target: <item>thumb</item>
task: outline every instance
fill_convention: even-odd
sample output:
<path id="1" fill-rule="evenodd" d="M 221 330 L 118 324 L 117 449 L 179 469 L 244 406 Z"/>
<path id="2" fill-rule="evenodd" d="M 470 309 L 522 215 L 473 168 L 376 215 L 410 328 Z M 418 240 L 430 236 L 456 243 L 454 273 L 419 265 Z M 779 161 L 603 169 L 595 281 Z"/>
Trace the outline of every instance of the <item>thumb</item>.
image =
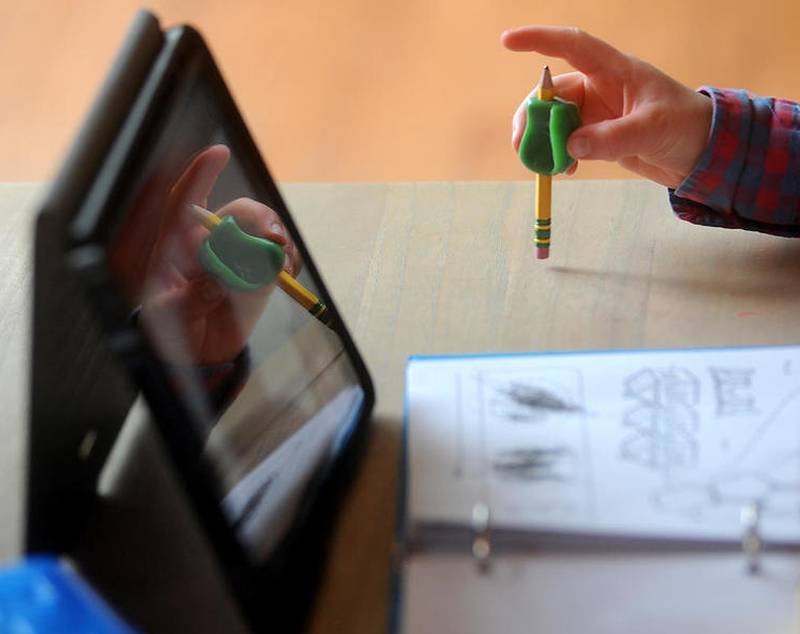
<path id="1" fill-rule="evenodd" d="M 595 159 L 615 161 L 625 157 L 639 155 L 646 141 L 647 128 L 639 118 L 633 115 L 629 115 L 614 119 L 607 120 L 584 126 L 576 130 L 568 139 L 567 150 L 574 159 Z"/>

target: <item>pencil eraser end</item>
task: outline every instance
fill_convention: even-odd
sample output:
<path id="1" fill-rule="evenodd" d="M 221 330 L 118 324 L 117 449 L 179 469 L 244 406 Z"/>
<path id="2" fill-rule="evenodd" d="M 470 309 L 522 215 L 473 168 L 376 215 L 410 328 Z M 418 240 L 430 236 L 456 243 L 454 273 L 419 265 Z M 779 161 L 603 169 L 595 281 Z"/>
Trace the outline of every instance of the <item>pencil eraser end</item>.
<path id="1" fill-rule="evenodd" d="M 537 247 L 536 250 L 536 255 L 537 259 L 548 259 L 549 257 L 549 247 Z"/>

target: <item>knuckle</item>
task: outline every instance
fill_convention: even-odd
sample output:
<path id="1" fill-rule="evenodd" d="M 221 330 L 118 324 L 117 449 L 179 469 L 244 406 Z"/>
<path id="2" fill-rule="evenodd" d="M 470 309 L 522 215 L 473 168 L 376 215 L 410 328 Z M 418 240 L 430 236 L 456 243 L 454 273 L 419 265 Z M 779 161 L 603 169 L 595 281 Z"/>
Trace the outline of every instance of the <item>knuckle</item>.
<path id="1" fill-rule="evenodd" d="M 616 158 L 620 156 L 620 145 L 619 140 L 612 135 L 606 135 L 600 142 L 600 148 L 598 148 L 606 158 Z"/>
<path id="2" fill-rule="evenodd" d="M 240 206 L 244 207 L 245 206 L 249 206 L 253 203 L 252 199 L 245 197 L 239 197 L 230 202 L 231 205 Z"/>
<path id="3" fill-rule="evenodd" d="M 251 198 L 245 197 L 239 197 L 227 205 L 229 206 L 238 213 L 254 218 L 258 218 L 271 213 L 271 209 L 264 204 Z"/>
<path id="4" fill-rule="evenodd" d="M 585 38 L 589 35 L 581 28 L 576 26 L 568 27 L 568 31 L 569 31 L 573 38 L 580 40 Z"/>

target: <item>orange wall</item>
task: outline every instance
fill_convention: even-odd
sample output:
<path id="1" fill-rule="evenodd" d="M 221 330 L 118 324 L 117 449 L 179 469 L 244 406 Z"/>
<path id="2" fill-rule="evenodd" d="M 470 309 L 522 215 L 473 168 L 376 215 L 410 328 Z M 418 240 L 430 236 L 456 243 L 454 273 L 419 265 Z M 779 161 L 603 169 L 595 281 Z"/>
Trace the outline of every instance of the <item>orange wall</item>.
<path id="1" fill-rule="evenodd" d="M 740 0 L 668 0 L 656 4 L 626 0 L 496 1 L 442 0 L 235 0 L 225 3 L 206 0 L 154 0 L 149 4 L 166 25 L 190 21 L 204 33 L 276 177 L 285 181 L 526 179 L 528 175 L 509 149 L 510 114 L 538 76 L 544 59 L 532 55 L 512 54 L 499 47 L 499 34 L 504 28 L 533 22 L 578 25 L 657 65 L 690 86 L 706 83 L 741 87 L 800 100 L 800 46 L 797 42 L 800 8 L 798 0 L 780 0 L 746 3 Z M 0 77 L 4 81 L 0 107 L 0 180 L 40 180 L 51 176 L 93 96 L 139 3 L 127 0 L 16 1 L 0 0 Z M 577 175 L 588 178 L 625 176 L 616 166 L 596 163 L 582 165 Z M 550 64 L 557 73 L 566 69 L 562 63 Z"/>

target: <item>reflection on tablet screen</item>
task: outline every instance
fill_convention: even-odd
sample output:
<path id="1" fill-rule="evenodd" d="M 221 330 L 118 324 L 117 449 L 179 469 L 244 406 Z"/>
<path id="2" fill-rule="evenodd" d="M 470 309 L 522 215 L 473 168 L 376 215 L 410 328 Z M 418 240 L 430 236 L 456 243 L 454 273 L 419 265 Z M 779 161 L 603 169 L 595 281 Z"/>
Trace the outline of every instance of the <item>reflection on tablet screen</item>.
<path id="1" fill-rule="evenodd" d="M 356 373 L 289 230 L 269 199 L 271 190 L 259 181 L 246 158 L 251 150 L 226 131 L 225 114 L 219 111 L 212 89 L 198 76 L 174 93 L 172 106 L 152 127 L 146 161 L 140 167 L 140 177 L 125 197 L 125 213 L 115 232 L 110 255 L 112 273 L 124 290 L 132 312 L 172 379 L 173 387 L 193 414 L 216 476 L 221 507 L 253 559 L 262 562 L 285 533 L 313 474 L 326 464 L 356 423 L 365 398 Z"/>

